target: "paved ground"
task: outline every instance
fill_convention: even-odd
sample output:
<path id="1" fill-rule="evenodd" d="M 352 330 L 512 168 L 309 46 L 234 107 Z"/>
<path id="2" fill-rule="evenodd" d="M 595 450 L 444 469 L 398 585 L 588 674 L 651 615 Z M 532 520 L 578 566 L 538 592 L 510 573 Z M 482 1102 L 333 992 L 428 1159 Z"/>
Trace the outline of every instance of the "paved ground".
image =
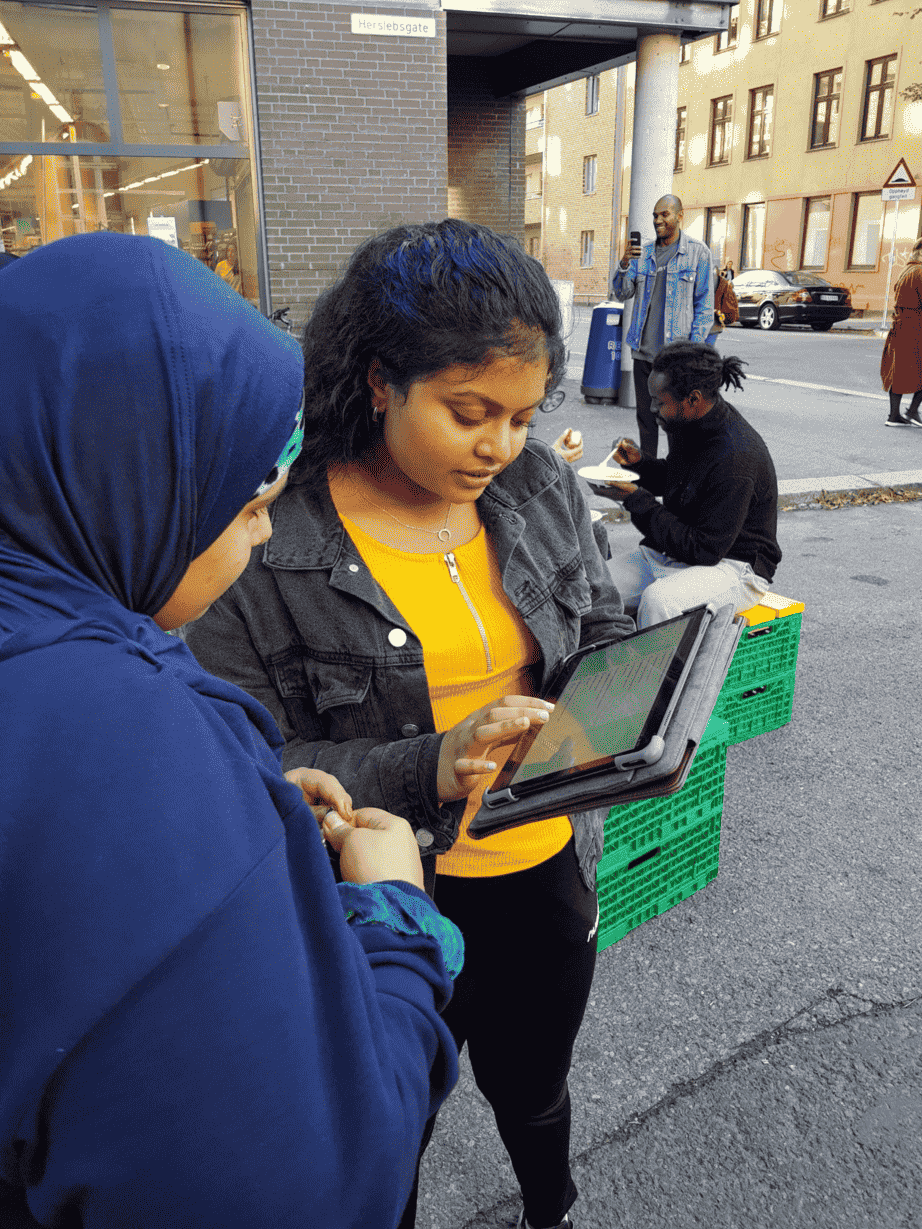
<path id="1" fill-rule="evenodd" d="M 773 588 L 806 602 L 792 724 L 729 749 L 719 877 L 707 888 L 601 953 L 588 1016 L 577 1044 L 572 1078 L 575 1170 L 581 1196 L 573 1210 L 577 1229 L 921 1229 L 922 1221 L 922 848 L 919 711 L 922 665 L 919 571 L 922 501 L 828 510 L 808 509 L 783 514 L 779 530 L 784 557 Z M 443 1112 L 423 1167 L 419 1229 L 495 1229 L 518 1211 L 515 1183 L 488 1111 L 465 1066 L 461 1084 Z M 614 552 L 633 548 L 638 536 L 628 522 L 608 524 Z M 910 433 L 878 430 L 867 437 L 890 449 Z M 787 478 L 797 480 L 798 440 L 790 438 Z M 522 1028 L 540 1028 L 540 1021 L 522 1019 Z M 599 442 L 612 424 L 602 420 Z"/>

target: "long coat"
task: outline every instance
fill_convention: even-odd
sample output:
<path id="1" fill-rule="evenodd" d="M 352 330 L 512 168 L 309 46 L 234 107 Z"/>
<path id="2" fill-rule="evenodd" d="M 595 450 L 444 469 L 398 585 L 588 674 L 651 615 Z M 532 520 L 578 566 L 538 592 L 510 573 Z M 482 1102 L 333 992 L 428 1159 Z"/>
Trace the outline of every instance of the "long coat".
<path id="1" fill-rule="evenodd" d="M 884 390 L 900 394 L 916 392 L 922 388 L 922 263 L 914 263 L 907 266 L 897 282 L 895 290 L 895 318 L 886 340 L 881 361 L 881 377 Z"/>

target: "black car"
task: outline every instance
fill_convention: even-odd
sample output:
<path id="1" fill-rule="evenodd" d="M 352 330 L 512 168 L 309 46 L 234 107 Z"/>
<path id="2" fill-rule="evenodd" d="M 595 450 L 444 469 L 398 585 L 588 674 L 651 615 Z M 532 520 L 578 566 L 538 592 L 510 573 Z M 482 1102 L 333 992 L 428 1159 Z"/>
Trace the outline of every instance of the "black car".
<path id="1" fill-rule="evenodd" d="M 778 329 L 783 324 L 809 325 L 814 331 L 828 331 L 836 322 L 849 318 L 852 310 L 850 294 L 844 287 L 834 286 L 821 276 L 809 271 L 784 271 L 759 269 L 741 271 L 733 280 L 733 288 L 738 301 L 740 323 L 748 328 L 758 326 L 765 330 Z"/>

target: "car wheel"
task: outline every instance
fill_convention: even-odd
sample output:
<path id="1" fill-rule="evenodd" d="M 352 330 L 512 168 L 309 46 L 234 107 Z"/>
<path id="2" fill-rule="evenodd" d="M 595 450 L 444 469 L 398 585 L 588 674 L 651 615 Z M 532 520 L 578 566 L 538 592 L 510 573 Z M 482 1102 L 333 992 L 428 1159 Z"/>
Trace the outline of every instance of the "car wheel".
<path id="1" fill-rule="evenodd" d="M 823 322 L 821 323 L 811 323 L 810 327 L 813 331 L 824 332 L 831 330 L 834 322 Z"/>
<path id="2" fill-rule="evenodd" d="M 779 314 L 776 307 L 771 303 L 764 303 L 759 310 L 758 317 L 758 324 L 761 330 L 777 330 L 780 326 L 780 321 Z"/>

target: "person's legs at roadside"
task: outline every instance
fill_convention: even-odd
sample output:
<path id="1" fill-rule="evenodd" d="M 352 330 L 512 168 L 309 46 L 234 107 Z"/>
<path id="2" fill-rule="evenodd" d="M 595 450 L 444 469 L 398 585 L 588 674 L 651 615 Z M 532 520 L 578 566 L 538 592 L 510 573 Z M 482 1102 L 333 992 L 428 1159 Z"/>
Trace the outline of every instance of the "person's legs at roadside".
<path id="1" fill-rule="evenodd" d="M 596 958 L 597 896 L 581 882 L 572 839 L 559 854 L 534 868 L 504 876 L 475 879 L 439 876 L 435 896 L 439 909 L 458 924 L 465 938 L 465 965 L 443 1017 L 459 1044 L 466 1038 L 475 1081 L 490 1104 L 521 1189 L 527 1222 L 534 1229 L 544 1229 L 561 1224 L 577 1195 L 569 1166 L 570 1106 L 567 1078 L 574 1044 L 588 1000 Z"/>
<path id="2" fill-rule="evenodd" d="M 918 390 L 913 395 L 911 400 L 905 417 L 910 424 L 918 427 L 922 427 L 922 418 L 919 413 L 919 408 L 922 403 L 922 390 Z"/>
<path id="3" fill-rule="evenodd" d="M 650 409 L 650 396 L 648 386 L 648 381 L 653 364 L 634 357 L 633 362 L 633 376 L 635 391 L 636 413 L 639 435 L 639 445 L 642 453 L 654 459 L 657 454 L 659 428 L 656 420 Z"/>
<path id="4" fill-rule="evenodd" d="M 900 413 L 900 407 L 902 394 L 891 391 L 889 393 L 889 402 L 890 410 L 888 418 L 885 425 L 893 427 L 900 427 L 909 425 L 909 420 Z"/>
<path id="5" fill-rule="evenodd" d="M 750 564 L 726 558 L 714 566 L 687 566 L 679 564 L 669 573 L 656 580 L 643 591 L 636 618 L 639 630 L 680 615 L 684 611 L 709 602 L 717 606 L 731 604 L 737 612 L 756 604 L 768 588 L 768 584 L 754 573 Z"/>

